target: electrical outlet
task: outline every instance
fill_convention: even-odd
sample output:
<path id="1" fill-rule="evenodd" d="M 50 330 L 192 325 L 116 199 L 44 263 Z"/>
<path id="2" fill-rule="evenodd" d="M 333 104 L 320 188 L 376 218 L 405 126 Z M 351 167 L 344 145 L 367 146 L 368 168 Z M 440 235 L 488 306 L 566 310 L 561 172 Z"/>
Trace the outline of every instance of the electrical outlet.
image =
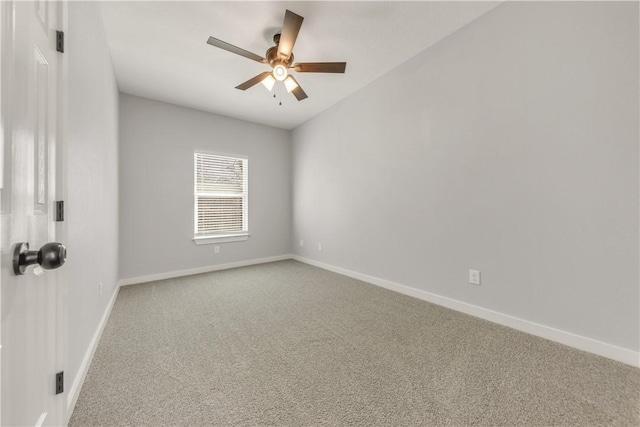
<path id="1" fill-rule="evenodd" d="M 322 243 L 318 243 L 318 251 L 322 251 Z"/>
<path id="2" fill-rule="evenodd" d="M 215 247 L 214 245 L 214 253 L 218 254 L 219 252 L 220 254 L 220 246 L 216 245 Z"/>
<path id="3" fill-rule="evenodd" d="M 480 285 L 480 271 L 478 270 L 469 269 L 469 283 L 472 284 L 476 285 Z"/>
<path id="4" fill-rule="evenodd" d="M 299 246 L 302 247 L 304 246 L 304 241 L 305 240 L 301 239 L 299 241 Z"/>

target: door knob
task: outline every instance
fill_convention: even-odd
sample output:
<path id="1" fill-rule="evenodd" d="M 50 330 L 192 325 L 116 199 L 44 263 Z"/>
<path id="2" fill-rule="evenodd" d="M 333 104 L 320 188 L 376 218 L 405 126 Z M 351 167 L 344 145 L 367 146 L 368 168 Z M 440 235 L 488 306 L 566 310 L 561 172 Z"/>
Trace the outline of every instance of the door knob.
<path id="1" fill-rule="evenodd" d="M 13 268 L 15 275 L 24 275 L 27 266 L 38 263 L 44 269 L 55 269 L 63 265 L 66 260 L 66 247 L 60 243 L 56 242 L 50 242 L 45 244 L 37 251 L 30 251 L 28 242 L 17 243 L 14 251 L 13 264 Z"/>

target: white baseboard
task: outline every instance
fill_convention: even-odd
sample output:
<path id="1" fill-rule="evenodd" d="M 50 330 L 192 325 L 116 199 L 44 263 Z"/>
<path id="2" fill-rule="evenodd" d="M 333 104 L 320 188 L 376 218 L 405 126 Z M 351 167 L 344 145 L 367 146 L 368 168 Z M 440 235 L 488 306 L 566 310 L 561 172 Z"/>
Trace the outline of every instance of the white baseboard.
<path id="1" fill-rule="evenodd" d="M 121 283 L 118 283 L 109 303 L 100 321 L 83 359 L 79 371 L 74 380 L 67 397 L 67 423 L 72 415 L 85 379 L 95 352 L 106 324 L 118 295 Z"/>
<path id="2" fill-rule="evenodd" d="M 489 321 L 553 341 L 584 351 L 615 360 L 636 367 L 640 367 L 640 353 L 632 350 L 627 349 L 568 332 L 529 321 L 491 310 L 428 292 L 349 270 L 299 256 L 293 254 L 292 259 L 360 280 L 394 291 L 420 299 Z"/>
<path id="3" fill-rule="evenodd" d="M 246 266 L 290 259 L 294 256 L 290 254 L 275 256 L 229 263 L 195 268 L 170 272 L 156 274 L 125 279 L 120 280 L 120 285 L 129 285 L 161 280 L 210 272 Z"/>

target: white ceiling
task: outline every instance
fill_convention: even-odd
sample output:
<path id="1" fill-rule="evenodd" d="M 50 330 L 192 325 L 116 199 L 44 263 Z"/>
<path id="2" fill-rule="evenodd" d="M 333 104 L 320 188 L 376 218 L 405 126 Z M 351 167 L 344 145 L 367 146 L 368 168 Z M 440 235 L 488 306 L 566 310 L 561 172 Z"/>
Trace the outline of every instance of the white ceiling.
<path id="1" fill-rule="evenodd" d="M 292 129 L 336 103 L 498 5 L 500 2 L 471 1 L 467 2 L 451 1 L 389 2 L 373 1 L 337 2 L 333 1 L 261 2 L 216 2 L 119 1 L 101 3 L 108 42 L 120 91 L 127 93 L 280 128 Z M 273 43 L 272 37 L 281 27 L 286 8 L 305 18 L 293 51 L 297 62 L 347 61 L 346 74 L 293 73 L 309 97 L 299 102 L 279 85 L 282 105 L 260 84 L 245 91 L 236 90 L 236 86 L 270 67 L 206 44 L 208 37 L 212 36 L 262 56 Z"/>

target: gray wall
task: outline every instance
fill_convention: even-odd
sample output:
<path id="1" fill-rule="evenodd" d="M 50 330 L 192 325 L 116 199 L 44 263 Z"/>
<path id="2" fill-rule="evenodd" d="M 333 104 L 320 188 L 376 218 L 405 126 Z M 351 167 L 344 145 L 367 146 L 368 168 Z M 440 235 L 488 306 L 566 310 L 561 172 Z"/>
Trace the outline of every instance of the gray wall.
<path id="1" fill-rule="evenodd" d="M 68 234 L 68 260 L 64 268 L 68 278 L 68 364 L 65 370 L 69 390 L 77 375 L 82 361 L 117 285 L 118 278 L 118 93 L 98 5 L 89 2 L 68 2 L 69 29 L 66 38 L 68 61 L 68 145 L 66 219 Z M 101 296 L 99 283 L 103 283 Z"/>
<path id="2" fill-rule="evenodd" d="M 294 251 L 301 256 L 420 289 L 636 351 L 639 347 L 639 256 L 638 3 L 513 2 L 502 5 L 293 131 Z M 482 286 L 469 285 L 467 275 L 470 268 L 482 270 Z"/>
<path id="3" fill-rule="evenodd" d="M 291 231 L 291 151 L 290 132 L 124 94 L 120 96 L 120 277 L 124 279 L 281 255 L 290 253 Z M 214 245 L 194 245 L 193 238 L 193 153 L 197 148 L 215 153 L 245 155 L 249 160 L 249 231 L 251 235 L 247 241 L 220 244 L 220 254 L 214 254 Z"/>

